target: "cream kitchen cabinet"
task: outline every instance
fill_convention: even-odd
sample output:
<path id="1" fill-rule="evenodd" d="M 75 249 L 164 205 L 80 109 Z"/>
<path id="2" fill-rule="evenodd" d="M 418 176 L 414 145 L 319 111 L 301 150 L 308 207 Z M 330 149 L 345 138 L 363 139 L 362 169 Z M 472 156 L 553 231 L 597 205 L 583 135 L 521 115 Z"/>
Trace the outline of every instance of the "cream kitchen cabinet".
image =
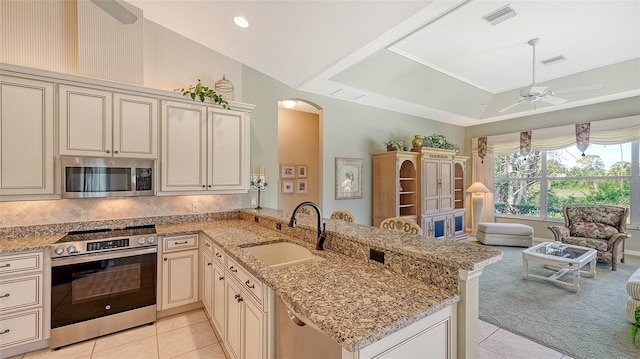
<path id="1" fill-rule="evenodd" d="M 161 183 L 159 195 L 191 192 L 196 193 L 246 193 L 248 187 L 249 125 L 249 115 L 247 111 L 225 110 L 204 105 L 165 101 L 162 106 L 162 146 L 160 163 L 161 169 Z"/>
<path id="2" fill-rule="evenodd" d="M 272 296 L 267 294 L 268 290 L 266 286 L 251 275 L 234 261 L 227 257 L 226 271 L 227 275 L 225 294 L 226 308 L 226 328 L 224 338 L 225 347 L 233 359 L 273 358 L 273 331 L 268 323 L 273 312 Z"/>
<path id="3" fill-rule="evenodd" d="M 76 156 L 141 158 L 157 159 L 158 115 L 158 101 L 154 98 L 113 92 L 96 88 L 59 85 L 59 151 L 61 155 Z"/>
<path id="4" fill-rule="evenodd" d="M 214 267 L 212 256 L 212 249 L 213 245 L 209 239 L 205 239 L 204 241 L 202 252 L 201 271 L 202 279 L 201 294 L 203 306 L 209 318 L 212 319 L 213 315 L 213 275 Z"/>
<path id="5" fill-rule="evenodd" d="M 48 330 L 49 325 L 47 313 L 49 307 L 45 302 L 49 294 L 45 292 L 44 281 L 49 278 L 45 270 L 43 251 L 38 251 L 0 256 L 0 357 L 8 357 L 47 346 Z"/>
<path id="6" fill-rule="evenodd" d="M 175 307 L 196 302 L 199 300 L 198 291 L 199 284 L 198 279 L 198 259 L 199 255 L 198 246 L 198 234 L 190 234 L 192 235 L 172 236 L 164 237 L 162 241 L 162 261 L 161 265 L 162 271 L 161 307 L 157 310 L 164 310 Z"/>
<path id="7" fill-rule="evenodd" d="M 1 75 L 0 81 L 0 199 L 5 200 L 33 199 L 44 198 L 52 198 L 55 192 L 54 177 L 54 87 L 52 83 Z"/>
<path id="8" fill-rule="evenodd" d="M 226 279 L 226 275 L 224 270 L 225 256 L 224 252 L 214 245 L 213 248 L 213 265 L 212 278 L 213 282 L 212 287 L 212 301 L 213 299 L 212 308 L 213 314 L 211 318 L 214 326 L 218 331 L 221 337 L 224 338 L 226 333 L 225 320 L 225 301 Z"/>

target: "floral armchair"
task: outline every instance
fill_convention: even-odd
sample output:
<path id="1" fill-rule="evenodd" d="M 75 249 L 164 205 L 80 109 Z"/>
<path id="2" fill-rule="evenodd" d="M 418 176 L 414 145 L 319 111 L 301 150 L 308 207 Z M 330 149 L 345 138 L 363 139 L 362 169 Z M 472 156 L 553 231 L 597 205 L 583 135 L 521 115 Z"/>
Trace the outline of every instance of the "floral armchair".
<path id="1" fill-rule="evenodd" d="M 592 248 L 597 250 L 597 261 L 611 262 L 613 271 L 617 270 L 617 262 L 624 263 L 624 240 L 631 236 L 625 233 L 629 209 L 624 207 L 614 206 L 584 205 L 566 205 L 563 209 L 563 214 L 566 226 L 548 226 L 554 235 L 556 240 L 569 244 Z"/>

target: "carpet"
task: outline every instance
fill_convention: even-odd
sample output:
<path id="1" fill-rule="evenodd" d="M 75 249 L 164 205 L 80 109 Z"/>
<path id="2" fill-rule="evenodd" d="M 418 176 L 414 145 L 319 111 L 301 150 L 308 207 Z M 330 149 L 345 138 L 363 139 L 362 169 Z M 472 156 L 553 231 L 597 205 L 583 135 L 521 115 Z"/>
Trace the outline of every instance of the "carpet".
<path id="1" fill-rule="evenodd" d="M 640 358 L 640 349 L 632 345 L 630 331 L 631 325 L 627 320 L 625 314 L 627 295 L 625 288 L 626 282 L 631 275 L 640 265 L 640 258 L 628 256 L 625 264 L 619 263 L 617 272 L 611 271 L 610 265 L 598 262 L 595 279 L 585 276 L 580 277 L 580 292 L 575 293 L 558 285 L 538 279 L 522 279 L 522 248 L 494 246 L 505 254 L 502 260 L 485 268 L 480 278 L 480 294 L 479 317 L 484 321 L 524 337 L 576 359 L 599 359 L 603 358 L 630 359 Z M 529 262 L 529 273 L 547 276 L 553 272 L 537 263 Z M 572 275 L 566 274 L 561 280 L 571 281 Z"/>

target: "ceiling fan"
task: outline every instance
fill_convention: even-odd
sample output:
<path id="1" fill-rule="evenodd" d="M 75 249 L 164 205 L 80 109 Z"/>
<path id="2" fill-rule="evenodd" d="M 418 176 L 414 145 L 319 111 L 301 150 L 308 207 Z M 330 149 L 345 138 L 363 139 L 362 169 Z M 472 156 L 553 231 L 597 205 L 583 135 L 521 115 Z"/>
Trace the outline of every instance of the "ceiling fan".
<path id="1" fill-rule="evenodd" d="M 536 64 L 535 48 L 541 39 L 535 38 L 528 41 L 528 44 L 532 46 L 533 50 L 533 80 L 531 86 L 520 91 L 519 101 L 497 112 L 500 113 L 506 111 L 524 102 L 542 102 L 554 105 L 562 104 L 568 101 L 568 100 L 558 97 L 556 95 L 593 90 L 596 90 L 602 88 L 602 84 L 595 84 L 558 90 L 551 90 L 546 86 L 541 86 L 536 84 L 535 75 L 535 62 Z"/>

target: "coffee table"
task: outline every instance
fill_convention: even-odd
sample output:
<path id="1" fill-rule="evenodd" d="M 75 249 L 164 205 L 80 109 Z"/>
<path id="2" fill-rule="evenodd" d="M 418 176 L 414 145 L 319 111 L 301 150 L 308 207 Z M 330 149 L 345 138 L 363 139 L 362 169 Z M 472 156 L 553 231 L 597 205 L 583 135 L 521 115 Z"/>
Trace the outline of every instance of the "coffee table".
<path id="1" fill-rule="evenodd" d="M 596 275 L 596 257 L 597 251 L 594 249 L 573 245 L 556 242 L 544 242 L 526 249 L 522 253 L 523 265 L 522 276 L 524 280 L 530 277 L 546 280 L 567 287 L 575 292 L 579 292 L 579 282 L 580 274 L 588 274 L 594 279 Z M 546 277 L 528 273 L 528 261 L 536 262 L 542 264 L 547 268 L 554 269 L 558 271 Z M 569 272 L 573 272 L 573 279 L 572 284 L 558 279 Z M 584 271 L 580 269 L 588 263 L 589 265 L 589 271 Z"/>

